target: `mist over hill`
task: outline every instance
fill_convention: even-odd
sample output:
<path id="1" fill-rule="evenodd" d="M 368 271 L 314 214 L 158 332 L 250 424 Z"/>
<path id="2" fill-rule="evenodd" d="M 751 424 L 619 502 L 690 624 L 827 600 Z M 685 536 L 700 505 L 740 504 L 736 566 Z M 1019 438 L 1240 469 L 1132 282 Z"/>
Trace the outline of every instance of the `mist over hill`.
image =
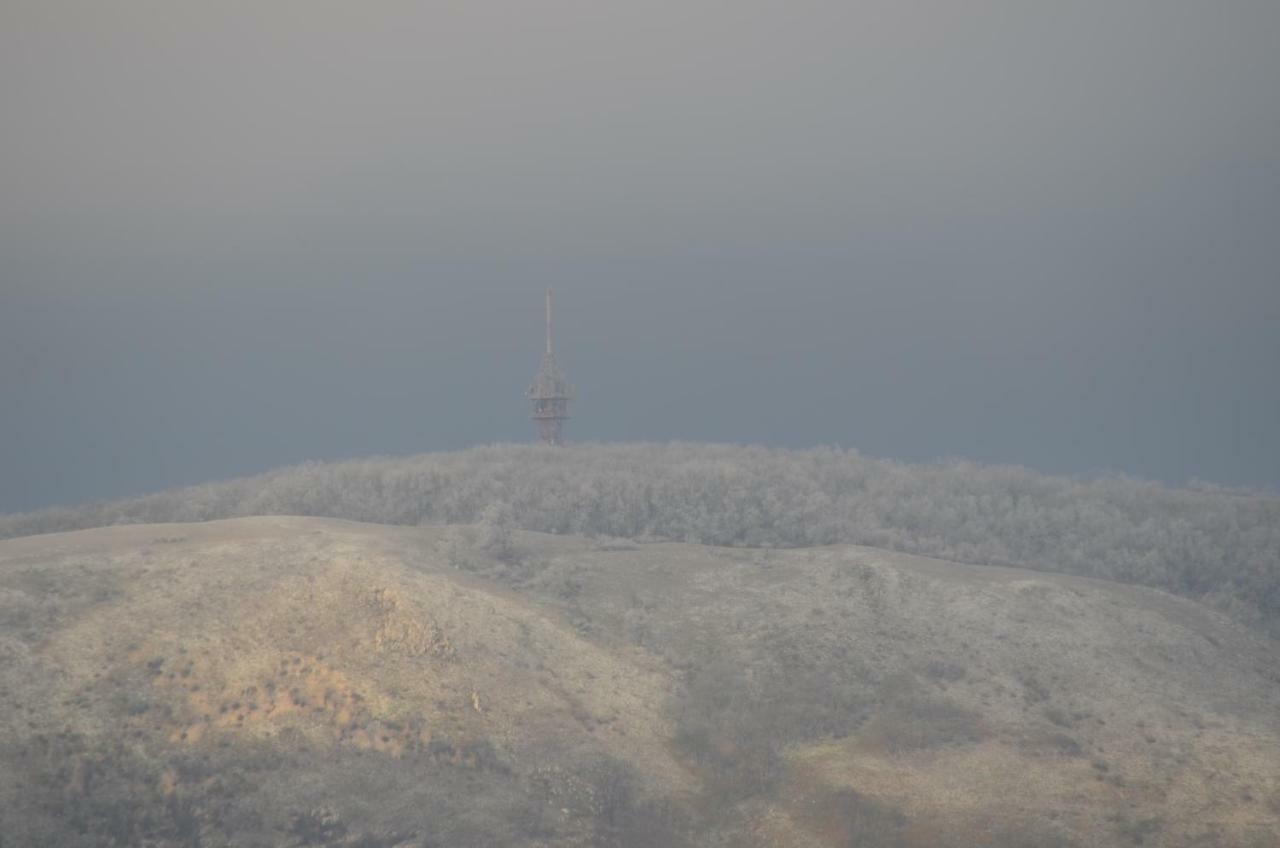
<path id="1" fill-rule="evenodd" d="M 290 514 L 404 525 L 473 524 L 555 533 L 734 546 L 790 548 L 849 543 L 978 564 L 1009 565 L 1141 584 L 1196 598 L 1242 621 L 1276 633 L 1280 619 L 1280 496 L 1204 485 L 1178 489 L 1118 476 L 1087 479 L 1039 474 L 1024 468 L 958 461 L 910 464 L 866 457 L 855 451 L 832 448 L 789 450 L 707 444 L 583 444 L 558 449 L 521 445 L 496 445 L 457 452 L 303 465 L 249 477 L 105 503 L 0 517 L 0 538 L 119 524 L 198 521 L 245 516 Z"/>
<path id="2" fill-rule="evenodd" d="M 0 795 L 0 848 L 1280 848 L 1280 0 L 729 2 L 345 2 L 197 3 L 0 0 Z"/>

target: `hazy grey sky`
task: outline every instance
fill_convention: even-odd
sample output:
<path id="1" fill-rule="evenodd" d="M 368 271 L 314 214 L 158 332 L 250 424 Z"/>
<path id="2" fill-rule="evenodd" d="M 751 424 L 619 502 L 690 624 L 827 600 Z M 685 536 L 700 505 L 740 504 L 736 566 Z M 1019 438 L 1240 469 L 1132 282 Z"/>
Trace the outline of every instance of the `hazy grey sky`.
<path id="1" fill-rule="evenodd" d="M 956 455 L 1065 472 L 1113 469 L 1152 478 L 1280 485 L 1280 2 L 1249 2 L 696 2 L 231 2 L 2 0 L 0 17 L 0 511 L 132 493 L 314 459 L 429 450 L 532 437 L 522 393 L 538 364 L 543 286 L 557 286 L 561 359 L 581 394 L 566 432 L 572 439 L 700 439 L 788 445 L 839 444 L 905 460 Z"/>

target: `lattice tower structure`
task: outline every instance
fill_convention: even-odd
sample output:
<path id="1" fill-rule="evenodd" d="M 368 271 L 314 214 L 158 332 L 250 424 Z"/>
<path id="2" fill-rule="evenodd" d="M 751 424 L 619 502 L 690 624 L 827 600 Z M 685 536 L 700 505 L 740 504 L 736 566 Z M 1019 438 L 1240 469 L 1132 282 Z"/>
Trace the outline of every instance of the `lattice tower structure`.
<path id="1" fill-rule="evenodd" d="M 552 292 L 549 288 L 546 293 L 546 348 L 539 370 L 526 394 L 532 404 L 532 418 L 536 423 L 540 440 L 545 444 L 557 446 L 563 444 L 563 422 L 569 418 L 568 410 L 569 402 L 574 396 L 574 391 L 554 359 L 552 333 Z"/>

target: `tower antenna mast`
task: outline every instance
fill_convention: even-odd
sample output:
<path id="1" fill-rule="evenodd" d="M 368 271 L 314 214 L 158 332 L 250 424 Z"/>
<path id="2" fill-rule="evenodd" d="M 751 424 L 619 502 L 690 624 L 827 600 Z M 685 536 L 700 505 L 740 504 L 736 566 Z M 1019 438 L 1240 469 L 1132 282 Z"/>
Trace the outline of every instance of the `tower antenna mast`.
<path id="1" fill-rule="evenodd" d="M 537 425 L 540 440 L 547 445 L 562 445 L 562 422 L 568 419 L 568 404 L 575 393 L 555 361 L 553 351 L 552 322 L 552 290 L 549 286 L 545 295 L 546 317 L 546 350 L 540 367 L 526 395 L 532 403 L 532 417 Z"/>

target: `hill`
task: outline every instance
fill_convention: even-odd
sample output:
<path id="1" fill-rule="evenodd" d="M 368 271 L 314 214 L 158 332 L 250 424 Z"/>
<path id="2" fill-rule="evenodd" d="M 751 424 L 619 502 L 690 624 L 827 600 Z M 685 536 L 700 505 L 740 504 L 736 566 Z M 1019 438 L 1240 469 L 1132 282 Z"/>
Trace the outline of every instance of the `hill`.
<path id="1" fill-rule="evenodd" d="M 403 527 L 297 517 L 113 527 L 0 541 L 0 829 L 5 845 L 866 846 L 1264 846 L 1280 831 L 1280 644 L 1194 602 L 1149 589 L 1071 576 L 953 563 L 848 544 L 788 550 L 629 542 L 513 531 L 501 525 Z"/>
<path id="2" fill-rule="evenodd" d="M 1088 479 L 1042 475 L 1023 468 L 952 462 L 913 465 L 869 458 L 847 449 L 793 451 L 721 445 L 675 444 L 576 445 L 562 450 L 529 445 L 501 445 L 450 453 L 299 466 L 252 477 L 101 504 L 0 517 L 0 538 L 128 523 L 195 521 L 254 515 L 314 515 L 388 524 L 435 525 L 486 522 L 535 531 L 756 547 L 803 547 L 844 543 L 865 545 L 968 563 L 1006 565 L 1116 580 L 1159 588 L 1201 600 L 1241 621 L 1280 636 L 1280 496 L 1214 487 L 1174 488 L 1113 476 Z"/>

